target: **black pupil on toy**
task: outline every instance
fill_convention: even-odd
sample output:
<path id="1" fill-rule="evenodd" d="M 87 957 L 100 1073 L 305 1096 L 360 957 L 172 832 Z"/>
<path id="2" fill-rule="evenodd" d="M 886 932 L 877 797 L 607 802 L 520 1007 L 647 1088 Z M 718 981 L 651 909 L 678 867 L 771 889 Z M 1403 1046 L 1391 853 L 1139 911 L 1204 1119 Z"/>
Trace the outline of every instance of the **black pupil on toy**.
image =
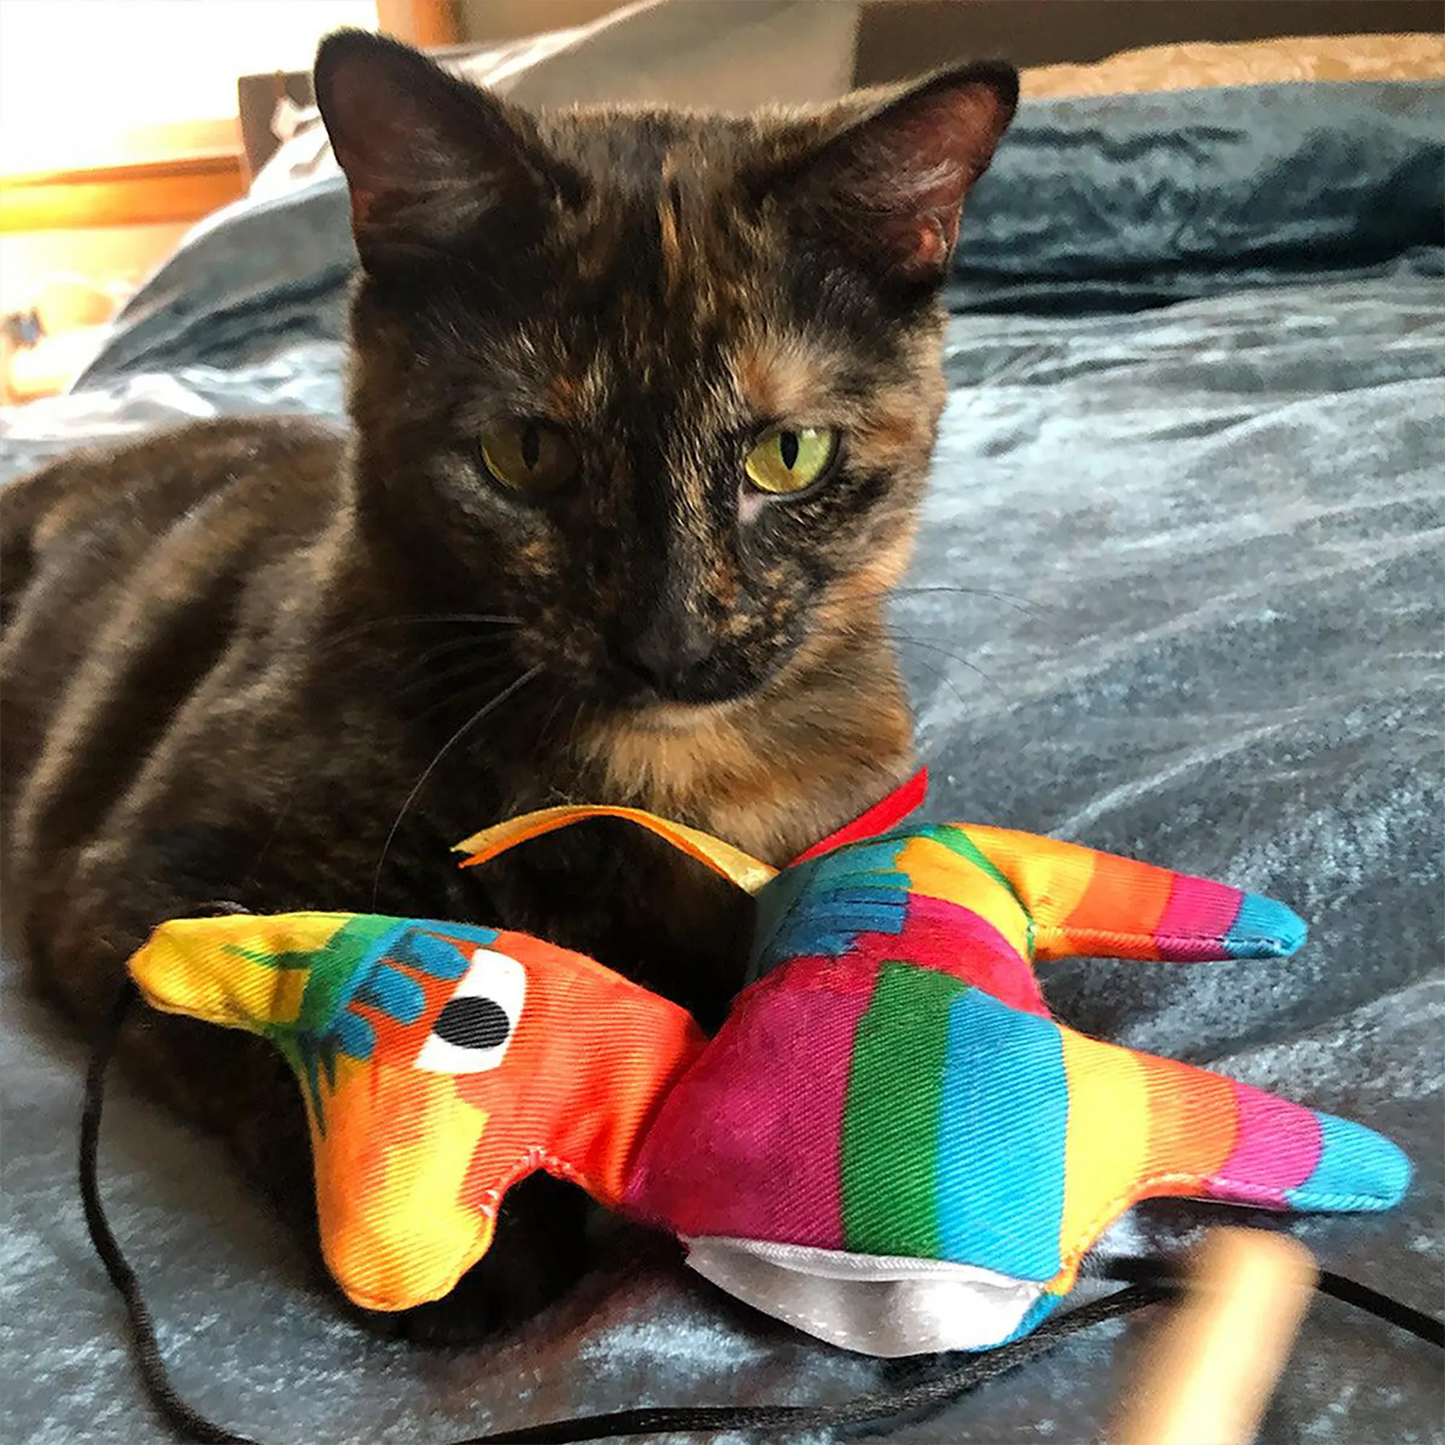
<path id="1" fill-rule="evenodd" d="M 433 1032 L 448 1043 L 465 1049 L 484 1049 L 493 1048 L 505 1042 L 511 1027 L 509 1018 L 500 1005 L 490 998 L 475 996 L 466 996 L 450 1000 L 444 1007 L 436 1022 Z"/>

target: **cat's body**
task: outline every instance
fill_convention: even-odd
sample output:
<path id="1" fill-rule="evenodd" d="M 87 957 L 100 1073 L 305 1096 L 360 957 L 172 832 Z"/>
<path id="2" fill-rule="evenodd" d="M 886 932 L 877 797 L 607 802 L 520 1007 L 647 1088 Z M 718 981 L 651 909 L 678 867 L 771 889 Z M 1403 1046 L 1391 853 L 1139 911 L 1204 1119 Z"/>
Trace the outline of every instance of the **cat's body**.
<path id="1" fill-rule="evenodd" d="M 771 200 L 749 201 L 758 174 L 811 156 L 831 132 L 826 121 L 712 122 L 658 115 L 565 117 L 536 128 L 385 43 L 354 36 L 324 52 L 317 85 L 351 189 L 365 278 L 353 312 L 352 439 L 300 422 L 237 420 L 200 425 L 53 465 L 0 491 L 5 632 L 0 651 L 4 929 L 43 987 L 89 1024 L 115 995 L 122 962 L 159 920 L 228 899 L 255 911 L 314 908 L 441 916 L 530 930 L 585 951 L 715 1020 L 739 978 L 749 920 L 743 900 L 637 832 L 598 822 L 464 874 L 447 851 L 459 838 L 510 814 L 567 800 L 635 804 L 710 830 L 777 864 L 867 807 L 911 765 L 908 711 L 880 609 L 903 564 L 942 399 L 933 263 L 953 232 L 931 212 L 889 255 L 928 263 L 920 276 L 878 276 L 831 244 Z M 292 1086 L 267 1051 L 179 1020 L 154 1021 L 129 1050 L 151 1085 L 233 1137 L 249 1160 L 293 1199 L 307 1196 L 304 1136 Z M 525 1313 L 570 1273 L 577 1249 L 569 1204 L 524 1189 L 475 1290 L 484 1321 Z M 762 425 L 835 438 L 830 477 L 779 500 L 740 480 Z M 505 434 L 534 469 L 539 445 L 568 447 L 568 486 L 522 494 L 478 465 L 475 439 Z M 953 186 L 960 197 L 1007 120 L 1007 78 L 968 83 L 969 107 L 1003 88 Z M 853 185 L 846 154 L 828 184 Z"/>

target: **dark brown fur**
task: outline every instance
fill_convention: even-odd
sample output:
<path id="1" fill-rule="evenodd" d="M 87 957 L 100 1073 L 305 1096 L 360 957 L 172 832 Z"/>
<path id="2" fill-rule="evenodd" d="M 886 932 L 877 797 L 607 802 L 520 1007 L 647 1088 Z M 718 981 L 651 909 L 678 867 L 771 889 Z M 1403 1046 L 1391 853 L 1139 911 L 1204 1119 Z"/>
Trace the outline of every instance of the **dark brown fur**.
<path id="1" fill-rule="evenodd" d="M 89 1025 L 113 996 L 123 960 L 159 920 L 225 898 L 262 912 L 302 907 L 447 916 L 529 929 L 584 949 L 716 1021 L 738 978 L 749 918 L 740 899 L 642 834 L 603 822 L 540 841 L 479 871 L 458 873 L 448 848 L 485 823 L 567 800 L 636 804 L 713 831 L 776 864 L 852 817 L 909 770 L 909 716 L 880 606 L 902 570 L 943 397 L 936 290 L 963 190 L 985 163 L 1012 106 L 1003 70 L 957 79 L 903 117 L 955 165 L 900 166 L 896 118 L 829 143 L 866 105 L 829 115 L 728 120 L 614 111 L 530 120 L 439 76 L 411 53 L 365 37 L 341 37 L 321 55 L 318 88 L 351 187 L 364 272 L 353 307 L 352 441 L 308 423 L 232 419 L 60 461 L 0 492 L 5 628 L 0 657 L 5 927 L 41 986 Z M 156 1018 L 132 1041 L 132 1062 L 156 1090 L 229 1136 L 285 1199 L 308 1198 L 305 1138 L 293 1087 L 266 1047 L 182 1021 Z M 493 1253 L 464 1286 L 468 1314 L 492 1324 L 532 1309 L 576 1269 L 580 1237 L 560 1186 L 522 1189 Z M 559 496 L 524 502 L 485 480 L 475 445 L 479 431 L 511 416 L 547 417 L 579 440 L 580 477 Z M 765 422 L 840 427 L 847 447 L 838 473 L 815 492 L 783 503 L 744 495 L 740 460 Z M 517 686 L 470 728 L 479 707 Z"/>

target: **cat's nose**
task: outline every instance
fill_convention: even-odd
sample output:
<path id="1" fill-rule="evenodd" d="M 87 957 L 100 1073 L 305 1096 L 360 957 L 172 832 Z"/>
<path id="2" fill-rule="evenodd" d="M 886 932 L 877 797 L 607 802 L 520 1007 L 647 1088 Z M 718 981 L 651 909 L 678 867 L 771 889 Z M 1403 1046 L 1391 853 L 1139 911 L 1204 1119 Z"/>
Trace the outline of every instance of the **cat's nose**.
<path id="1" fill-rule="evenodd" d="M 685 616 L 656 618 L 618 643 L 614 654 L 622 667 L 631 677 L 664 697 L 686 697 L 693 689 L 689 686 L 716 650 L 714 640 L 695 619 Z"/>

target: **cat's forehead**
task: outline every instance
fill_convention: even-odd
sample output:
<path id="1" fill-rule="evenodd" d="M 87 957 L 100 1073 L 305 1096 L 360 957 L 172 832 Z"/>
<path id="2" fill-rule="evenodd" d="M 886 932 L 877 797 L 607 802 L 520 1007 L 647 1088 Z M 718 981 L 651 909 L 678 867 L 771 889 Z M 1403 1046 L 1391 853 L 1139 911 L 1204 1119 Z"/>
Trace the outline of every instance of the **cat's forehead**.
<path id="1" fill-rule="evenodd" d="M 804 418 L 834 397 L 869 389 L 876 365 L 895 366 L 900 338 L 886 326 L 860 327 L 868 308 L 847 276 L 831 274 L 801 254 L 779 218 L 759 215 L 744 204 L 738 180 L 771 133 L 765 119 L 651 113 L 574 118 L 548 135 L 548 142 L 575 164 L 584 158 L 593 189 L 586 204 L 558 215 L 551 243 L 552 266 L 535 273 L 536 301 L 507 344 L 513 370 L 546 398 L 546 411 L 561 420 L 594 423 L 610 410 L 639 400 L 658 399 L 745 419 Z"/>
<path id="2" fill-rule="evenodd" d="M 664 422 L 674 435 L 693 424 L 700 437 L 784 419 L 807 425 L 840 425 L 879 385 L 912 380 L 933 344 L 932 326 L 901 328 L 846 267 L 802 250 L 785 214 L 749 203 L 746 177 L 773 149 L 794 146 L 817 118 L 796 111 L 738 117 L 673 112 L 610 110 L 545 116 L 540 127 L 548 149 L 588 179 L 586 199 L 556 208 L 538 258 L 509 272 L 505 320 L 489 321 L 482 334 L 489 384 L 462 405 L 469 425 L 486 425 L 498 413 L 527 413 L 618 436 Z"/>
<path id="3" fill-rule="evenodd" d="M 717 113 L 613 106 L 543 114 L 535 118 L 549 150 L 588 179 L 596 192 L 656 197 L 677 174 L 725 185 L 784 146 L 797 145 L 804 136 L 821 132 L 824 123 L 819 112 L 777 109 L 736 116 Z"/>
<path id="4" fill-rule="evenodd" d="M 787 315 L 786 308 L 767 310 L 737 307 L 706 293 L 706 288 L 684 288 L 674 298 L 666 319 L 654 315 L 645 294 L 620 294 L 613 312 L 589 316 L 586 325 L 557 323 L 550 317 L 523 323 L 515 335 L 499 342 L 501 369 L 518 387 L 515 404 L 560 422 L 591 426 L 650 416 L 676 427 L 692 416 L 709 426 L 783 420 L 823 424 L 837 416 L 837 406 L 872 386 L 859 378 L 868 368 L 839 338 Z"/>

